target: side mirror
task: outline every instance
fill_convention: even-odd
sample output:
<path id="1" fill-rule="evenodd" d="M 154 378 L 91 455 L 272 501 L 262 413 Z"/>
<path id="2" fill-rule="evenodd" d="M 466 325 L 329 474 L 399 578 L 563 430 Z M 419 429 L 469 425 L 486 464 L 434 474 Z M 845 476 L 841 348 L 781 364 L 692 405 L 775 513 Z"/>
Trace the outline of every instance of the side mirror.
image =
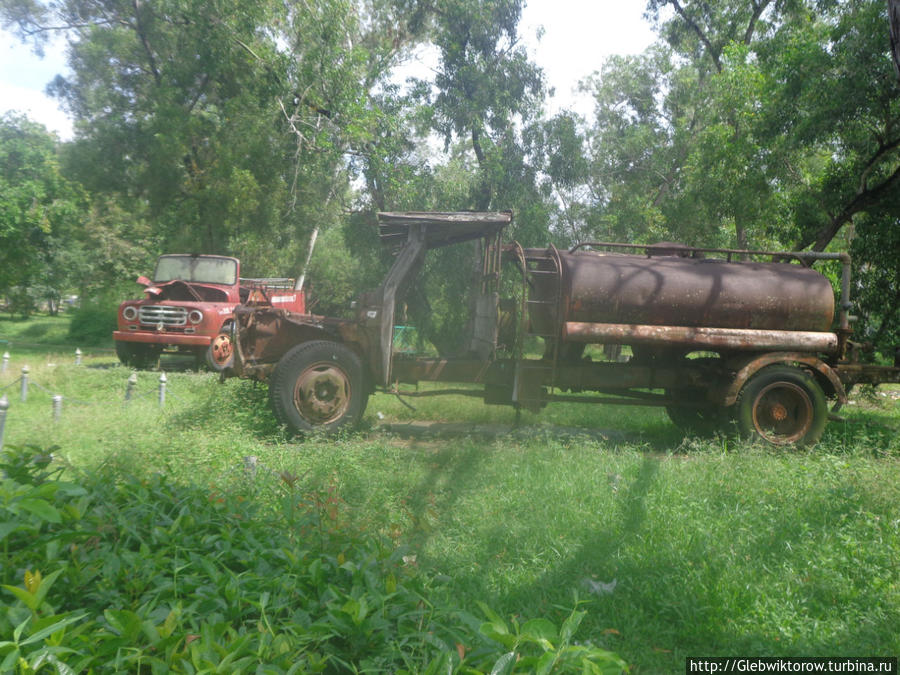
<path id="1" fill-rule="evenodd" d="M 148 286 L 152 285 L 152 282 L 145 276 L 139 276 L 136 281 L 139 284 L 143 286 Z"/>

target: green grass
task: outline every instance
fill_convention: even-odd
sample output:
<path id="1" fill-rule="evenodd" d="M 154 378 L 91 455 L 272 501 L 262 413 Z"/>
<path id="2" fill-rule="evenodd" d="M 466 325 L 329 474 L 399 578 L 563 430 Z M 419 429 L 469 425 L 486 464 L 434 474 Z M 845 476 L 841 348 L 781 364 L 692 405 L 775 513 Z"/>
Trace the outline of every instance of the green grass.
<path id="1" fill-rule="evenodd" d="M 0 342 L 0 347 L 7 351 L 10 347 L 30 345 L 63 345 L 68 344 L 69 317 L 61 315 L 55 317 L 46 315 L 35 316 L 25 320 L 0 313 Z"/>
<path id="2" fill-rule="evenodd" d="M 820 445 L 805 451 L 774 450 L 723 438 L 710 441 L 683 438 L 660 410 L 551 403 L 540 415 L 522 414 L 523 430 L 506 436 L 406 437 L 381 431 L 382 423 L 427 420 L 481 424 L 513 424 L 514 411 L 463 397 L 412 400 L 413 412 L 392 396 L 378 394 L 370 400 L 362 430 L 335 438 L 288 439 L 275 425 L 262 386 L 234 379 L 220 385 L 212 374 L 168 372 L 168 405 L 161 411 L 156 402 L 157 373 L 139 373 L 138 399 L 123 403 L 127 372 L 108 357 L 93 356 L 78 368 L 63 354 L 14 356 L 8 372 L 0 377 L 10 401 L 6 443 L 60 446 L 60 461 L 93 473 L 113 465 L 145 479 L 161 472 L 179 484 L 226 491 L 236 489 L 263 508 L 278 511 L 278 476 L 290 476 L 301 495 L 325 495 L 339 505 L 341 529 L 373 536 L 407 557 L 406 565 L 444 589 L 441 600 L 483 619 L 482 601 L 506 619 L 546 617 L 558 627 L 570 616 L 576 595 L 586 613 L 575 638 L 620 654 L 636 673 L 683 672 L 686 655 L 894 655 L 900 652 L 900 515 L 900 412 L 895 399 L 860 395 L 844 412 L 847 423 L 831 422 Z M 28 359 L 33 382 L 64 396 L 62 420 L 53 424 L 48 392 L 35 389 L 24 404 L 13 382 Z M 259 468 L 251 477 L 245 468 L 251 455 Z M 617 582 L 610 594 L 600 585 Z M 270 537 L 285 536 L 272 526 Z"/>

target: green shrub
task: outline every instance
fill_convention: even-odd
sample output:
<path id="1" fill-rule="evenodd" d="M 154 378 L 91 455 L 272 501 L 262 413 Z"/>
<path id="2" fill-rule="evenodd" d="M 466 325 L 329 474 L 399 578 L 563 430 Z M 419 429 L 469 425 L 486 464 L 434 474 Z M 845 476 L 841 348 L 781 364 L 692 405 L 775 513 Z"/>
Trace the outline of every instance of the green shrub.
<path id="1" fill-rule="evenodd" d="M 447 590 L 404 560 L 403 551 L 352 529 L 342 515 L 342 502 L 329 487 L 303 495 L 296 476 L 285 473 L 231 488 L 178 483 L 164 473 L 141 479 L 114 468 L 67 483 L 51 463 L 51 454 L 34 447 L 12 447 L 0 457 L 0 533 L 5 607 L 0 606 L 0 640 L 0 672 L 35 673 L 51 669 L 60 672 L 322 672 L 465 673 L 558 672 L 620 673 L 626 666 L 617 656 L 589 645 L 573 645 L 571 639 L 584 613 L 573 611 L 559 630 L 547 619 L 507 622 L 484 605 L 485 622 L 453 607 Z M 261 489 L 271 490 L 269 507 L 252 496 Z"/>
<path id="2" fill-rule="evenodd" d="M 68 334 L 69 340 L 80 345 L 97 345 L 109 341 L 117 325 L 117 305 L 111 300 L 100 299 L 96 301 L 87 302 L 75 311 L 72 317 Z"/>

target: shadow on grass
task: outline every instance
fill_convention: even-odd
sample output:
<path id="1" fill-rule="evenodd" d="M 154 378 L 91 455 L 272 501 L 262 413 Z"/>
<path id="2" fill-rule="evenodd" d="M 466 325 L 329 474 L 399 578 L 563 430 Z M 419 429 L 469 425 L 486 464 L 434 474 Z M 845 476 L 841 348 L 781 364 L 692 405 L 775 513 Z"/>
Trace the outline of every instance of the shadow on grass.
<path id="1" fill-rule="evenodd" d="M 598 527 L 585 535 L 578 550 L 554 564 L 533 581 L 508 588 L 492 600 L 501 612 L 534 614 L 534 607 L 548 613 L 571 606 L 573 583 L 590 611 L 579 636 L 642 663 L 641 672 L 680 672 L 686 655 L 826 656 L 859 653 L 893 653 L 899 644 L 894 627 L 900 622 L 900 611 L 884 590 L 896 582 L 889 542 L 879 551 L 859 551 L 860 543 L 891 535 L 886 524 L 872 526 L 875 532 L 840 531 L 832 537 L 829 528 L 889 509 L 871 504 L 865 490 L 849 486 L 771 497 L 771 503 L 746 505 L 737 485 L 737 496 L 729 502 L 728 486 L 697 496 L 712 503 L 709 527 L 700 519 L 671 524 L 671 540 L 665 541 L 665 516 L 659 514 L 659 502 L 670 497 L 653 493 L 668 487 L 658 479 L 663 458 L 644 454 L 619 479 L 615 509 L 597 515 Z M 477 597 L 490 598 L 487 576 L 476 571 L 456 578 Z M 743 507 L 751 533 L 729 539 L 722 523 L 742 523 L 731 515 Z M 496 563 L 501 545 L 488 543 L 480 555 L 482 568 Z M 648 500 L 655 501 L 654 523 L 648 524 Z M 503 540 L 503 523 L 497 523 L 496 542 Z M 764 533 L 753 529 L 761 522 L 769 527 Z M 765 523 L 767 513 L 780 520 Z M 759 498 L 758 491 L 749 491 L 749 499 Z"/>
<path id="2" fill-rule="evenodd" d="M 414 524 L 414 528 L 409 539 L 411 545 L 419 549 L 423 548 L 431 536 L 438 514 L 452 513 L 455 505 L 468 491 L 479 489 L 473 485 L 478 483 L 477 478 L 480 470 L 490 459 L 490 450 L 479 447 L 470 437 L 461 445 L 448 444 L 436 450 L 427 450 L 420 461 L 427 462 L 427 472 L 421 481 L 406 494 L 406 506 Z"/>

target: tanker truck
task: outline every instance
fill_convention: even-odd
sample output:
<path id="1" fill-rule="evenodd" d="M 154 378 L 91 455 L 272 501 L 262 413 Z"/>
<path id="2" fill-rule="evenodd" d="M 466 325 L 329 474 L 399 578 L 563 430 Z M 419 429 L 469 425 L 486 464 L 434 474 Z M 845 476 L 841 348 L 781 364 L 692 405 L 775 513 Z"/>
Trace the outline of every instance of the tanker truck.
<path id="1" fill-rule="evenodd" d="M 452 394 L 480 397 L 485 402 L 537 412 L 551 401 L 664 407 L 674 424 L 697 434 L 733 430 L 775 445 L 808 445 L 818 441 L 830 416 L 837 414 L 853 385 L 900 382 L 900 368 L 859 363 L 859 347 L 851 340 L 850 257 L 843 253 L 742 251 L 691 247 L 673 243 L 643 244 L 584 242 L 570 249 L 528 248 L 502 238 L 512 212 L 394 212 L 377 214 L 380 240 L 393 253 L 393 263 L 379 287 L 358 296 L 350 319 L 294 313 L 269 302 L 240 304 L 234 311 L 234 360 L 222 375 L 267 381 L 271 407 L 277 420 L 292 432 L 333 431 L 357 424 L 373 391 L 384 391 L 408 398 Z M 454 355 L 428 356 L 397 348 L 397 324 L 409 295 L 422 290 L 416 284 L 428 251 L 477 241 L 481 260 L 473 285 L 464 340 Z M 838 305 L 830 281 L 811 266 L 824 259 L 842 268 Z"/>

